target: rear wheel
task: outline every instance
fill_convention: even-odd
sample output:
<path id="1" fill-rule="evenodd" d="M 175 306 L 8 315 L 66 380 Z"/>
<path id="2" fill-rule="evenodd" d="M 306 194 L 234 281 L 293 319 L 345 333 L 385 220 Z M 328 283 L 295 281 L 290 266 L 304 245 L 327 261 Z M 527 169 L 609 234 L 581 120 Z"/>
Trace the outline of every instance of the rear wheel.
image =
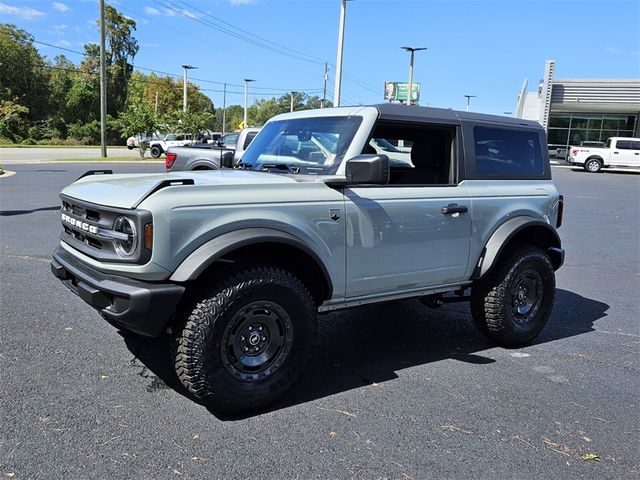
<path id="1" fill-rule="evenodd" d="M 315 334 L 316 316 L 311 296 L 301 281 L 288 272 L 273 268 L 251 268 L 229 276 L 216 287 L 197 296 L 188 308 L 186 320 L 175 334 L 174 355 L 176 373 L 186 388 L 204 403 L 220 413 L 239 413 L 263 408 L 281 397 L 295 381 L 303 369 L 309 355 Z"/>
<path id="2" fill-rule="evenodd" d="M 555 295 L 555 279 L 553 267 L 547 254 L 538 247 L 528 246 L 520 246 L 504 254 L 492 271 L 472 288 L 471 306 L 473 319 L 480 332 L 500 345 L 510 347 L 520 346 L 533 340 L 545 326 L 551 313 Z"/>
<path id="3" fill-rule="evenodd" d="M 595 158 L 591 158 L 586 161 L 584 165 L 584 168 L 587 172 L 592 173 L 596 173 L 600 171 L 602 167 L 602 163 L 599 159 Z"/>
<path id="4" fill-rule="evenodd" d="M 150 152 L 151 156 L 154 158 L 159 158 L 162 154 L 162 148 L 156 145 L 155 145 L 151 147 Z"/>

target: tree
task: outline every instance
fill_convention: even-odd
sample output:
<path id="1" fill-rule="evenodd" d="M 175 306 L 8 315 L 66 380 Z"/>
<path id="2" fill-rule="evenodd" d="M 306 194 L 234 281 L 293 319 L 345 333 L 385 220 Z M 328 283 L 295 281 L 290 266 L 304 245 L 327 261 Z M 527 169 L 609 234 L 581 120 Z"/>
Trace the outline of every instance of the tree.
<path id="1" fill-rule="evenodd" d="M 26 107 L 7 100 L 0 100 L 0 138 L 4 137 L 14 142 L 20 138 L 26 129 L 26 118 L 30 110 Z"/>
<path id="2" fill-rule="evenodd" d="M 49 112 L 47 103 L 48 97 L 48 71 L 44 61 L 33 45 L 33 38 L 29 33 L 10 24 L 0 23 L 0 99 L 24 106 L 28 109 L 28 121 L 46 118 Z M 26 132 L 16 132 L 16 135 L 23 136 Z"/>
<path id="3" fill-rule="evenodd" d="M 182 111 L 176 112 L 172 115 L 165 117 L 165 122 L 173 131 L 191 134 L 193 139 L 197 138 L 198 134 L 209 128 L 214 117 L 213 113 L 205 110 L 199 111 L 190 109 L 186 112 Z"/>
<path id="4" fill-rule="evenodd" d="M 136 103 L 129 106 L 125 111 L 120 113 L 116 122 L 124 137 L 128 137 L 132 136 L 141 135 L 145 133 L 149 134 L 154 132 L 160 128 L 160 123 L 157 116 L 143 103 Z M 139 147 L 140 157 L 143 159 L 147 145 L 140 137 Z"/>

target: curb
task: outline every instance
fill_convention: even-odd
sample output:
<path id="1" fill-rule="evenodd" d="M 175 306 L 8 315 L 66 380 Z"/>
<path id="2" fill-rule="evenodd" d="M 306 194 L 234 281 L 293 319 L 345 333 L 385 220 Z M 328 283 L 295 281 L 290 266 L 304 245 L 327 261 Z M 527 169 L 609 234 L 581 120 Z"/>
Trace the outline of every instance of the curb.
<path id="1" fill-rule="evenodd" d="M 606 173 L 608 172 L 613 173 L 627 173 L 640 174 L 640 169 L 635 167 L 623 168 L 613 168 L 610 167 L 606 168 L 600 169 L 600 173 Z M 579 165 L 563 164 L 554 164 L 552 163 L 550 167 L 576 170 L 580 171 L 584 171 L 584 168 Z"/>

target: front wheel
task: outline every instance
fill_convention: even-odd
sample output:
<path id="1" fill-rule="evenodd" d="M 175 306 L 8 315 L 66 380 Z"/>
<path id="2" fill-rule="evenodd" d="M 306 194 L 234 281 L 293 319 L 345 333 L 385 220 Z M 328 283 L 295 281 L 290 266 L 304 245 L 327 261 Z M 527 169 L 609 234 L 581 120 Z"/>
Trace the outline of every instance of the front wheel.
<path id="1" fill-rule="evenodd" d="M 599 159 L 593 158 L 587 160 L 584 165 L 584 168 L 587 172 L 592 173 L 596 173 L 600 171 L 602 167 L 602 163 Z"/>
<path id="2" fill-rule="evenodd" d="M 316 330 L 316 317 L 312 297 L 302 282 L 289 272 L 274 268 L 249 268 L 229 276 L 216 287 L 197 296 L 187 309 L 186 321 L 175 333 L 174 346 L 174 358 L 176 373 L 185 387 L 201 401 L 220 413 L 241 413 L 263 408 L 281 397 L 299 376 L 309 356 Z"/>
<path id="3" fill-rule="evenodd" d="M 162 150 L 159 146 L 155 145 L 151 147 L 150 152 L 151 156 L 154 158 L 159 158 L 162 154 Z"/>
<path id="4" fill-rule="evenodd" d="M 473 320 L 480 332 L 499 345 L 513 347 L 527 344 L 537 336 L 547 323 L 554 302 L 555 292 L 555 277 L 553 267 L 547 254 L 538 247 L 528 246 L 520 246 L 504 254 L 492 271 L 472 288 L 471 307 Z"/>

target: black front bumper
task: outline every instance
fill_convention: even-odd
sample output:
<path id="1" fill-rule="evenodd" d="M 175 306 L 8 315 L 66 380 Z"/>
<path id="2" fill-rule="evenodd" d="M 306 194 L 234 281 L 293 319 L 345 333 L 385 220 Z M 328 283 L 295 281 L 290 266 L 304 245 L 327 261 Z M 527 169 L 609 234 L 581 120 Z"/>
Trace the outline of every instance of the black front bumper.
<path id="1" fill-rule="evenodd" d="M 142 335 L 155 337 L 161 333 L 172 316 L 186 288 L 179 285 L 163 283 L 158 284 L 139 281 L 120 276 L 105 274 L 82 263 L 58 245 L 53 254 L 51 269 L 54 275 L 92 307 L 98 310 L 105 319 L 126 329 Z"/>

